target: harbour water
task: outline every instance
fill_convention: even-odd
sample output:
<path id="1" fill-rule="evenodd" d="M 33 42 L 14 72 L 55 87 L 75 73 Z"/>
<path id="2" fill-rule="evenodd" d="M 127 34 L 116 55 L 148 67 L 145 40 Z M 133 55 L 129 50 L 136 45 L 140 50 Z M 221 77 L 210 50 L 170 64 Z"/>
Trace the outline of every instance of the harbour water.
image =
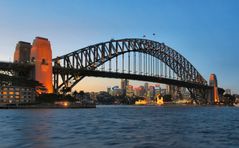
<path id="1" fill-rule="evenodd" d="M 239 147 L 239 108 L 235 107 L 199 106 L 126 106 L 97 106 L 97 108 L 91 109 L 18 109 L 0 110 L 0 148 L 16 147 L 20 148 L 29 147 L 47 148 L 56 147 L 88 147 L 92 148 L 107 147 L 169 147 L 220 147 Z"/>

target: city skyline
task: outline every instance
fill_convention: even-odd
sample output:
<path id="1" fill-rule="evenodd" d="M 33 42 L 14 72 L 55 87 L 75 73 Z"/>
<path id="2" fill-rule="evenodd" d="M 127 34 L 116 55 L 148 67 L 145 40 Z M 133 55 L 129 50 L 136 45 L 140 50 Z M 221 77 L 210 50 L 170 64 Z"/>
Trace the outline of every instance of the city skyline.
<path id="1" fill-rule="evenodd" d="M 209 1 L 189 1 L 182 3 L 175 1 L 138 1 L 133 8 L 129 5 L 133 2 L 120 1 L 116 7 L 112 1 L 106 0 L 100 2 L 94 1 L 73 1 L 70 3 L 67 1 L 38 1 L 34 2 L 26 0 L 22 1 L 0 1 L 0 8 L 1 26 L 0 33 L 5 36 L 0 36 L 0 54 L 1 61 L 13 61 L 12 57 L 14 52 L 16 43 L 21 40 L 32 43 L 32 38 L 36 36 L 43 36 L 50 40 L 52 45 L 53 57 L 66 54 L 70 52 L 98 42 L 106 41 L 112 38 L 116 39 L 128 37 L 133 37 L 142 38 L 144 34 L 148 38 L 156 41 L 163 42 L 176 50 L 187 58 L 198 70 L 208 82 L 211 73 L 215 73 L 218 78 L 218 83 L 220 87 L 231 89 L 233 93 L 239 93 L 239 78 L 236 76 L 239 71 L 236 67 L 239 63 L 237 59 L 238 50 L 237 44 L 239 30 L 237 26 L 239 25 L 237 18 L 239 7 L 239 2 L 231 0 L 230 2 L 213 0 Z M 81 90 L 92 91 L 104 90 L 109 84 L 119 84 L 120 80 L 92 78 L 84 78 L 77 87 Z M 139 82 L 132 82 L 139 86 Z"/>

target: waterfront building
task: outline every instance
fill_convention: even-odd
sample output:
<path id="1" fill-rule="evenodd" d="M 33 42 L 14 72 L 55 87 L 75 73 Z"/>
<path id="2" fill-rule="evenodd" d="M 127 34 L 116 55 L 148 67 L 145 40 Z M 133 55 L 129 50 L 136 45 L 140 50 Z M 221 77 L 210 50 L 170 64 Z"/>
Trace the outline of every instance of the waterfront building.
<path id="1" fill-rule="evenodd" d="M 148 90 L 148 83 L 144 83 L 144 88 L 147 93 Z"/>
<path id="2" fill-rule="evenodd" d="M 137 96 L 143 97 L 145 93 L 144 86 L 140 86 L 134 89 L 134 94 Z"/>
<path id="3" fill-rule="evenodd" d="M 162 97 L 163 96 L 167 94 L 167 89 L 163 89 L 162 87 L 161 92 Z"/>
<path id="4" fill-rule="evenodd" d="M 167 85 L 167 94 L 171 95 L 172 97 L 176 96 L 178 88 L 177 86 L 171 85 Z"/>
<path id="5" fill-rule="evenodd" d="M 107 87 L 107 93 L 111 94 L 111 87 Z"/>
<path id="6" fill-rule="evenodd" d="M 6 104 L 10 103 L 14 104 L 23 103 L 30 103 L 35 102 L 35 89 L 33 88 L 27 87 L 11 86 L 1 86 L 0 89 L 0 103 L 6 103 Z"/>
<path id="7" fill-rule="evenodd" d="M 154 86 L 150 86 L 149 85 L 148 96 L 152 101 L 154 99 L 155 95 L 155 87 Z"/>
<path id="8" fill-rule="evenodd" d="M 227 94 L 231 95 L 231 90 L 229 89 L 225 89 L 224 95 L 225 94 Z"/>
<path id="9" fill-rule="evenodd" d="M 96 92 L 90 92 L 90 98 L 95 101 L 96 101 L 96 96 L 99 94 Z"/>
<path id="10" fill-rule="evenodd" d="M 119 88 L 119 86 L 116 86 L 112 87 L 112 88 L 109 94 L 113 96 L 118 96 L 122 95 L 122 89 Z"/>
<path id="11" fill-rule="evenodd" d="M 86 93 L 82 91 L 84 93 L 79 93 L 74 97 L 78 100 L 79 100 L 80 103 L 85 104 L 90 104 L 94 102 L 94 101 L 91 97 L 90 93 L 86 92 Z"/>
<path id="12" fill-rule="evenodd" d="M 128 85 L 126 88 L 126 96 L 130 97 L 134 96 L 134 92 L 133 87 L 132 85 Z"/>
<path id="13" fill-rule="evenodd" d="M 155 87 L 155 94 L 156 96 L 160 94 L 161 94 L 161 88 L 159 84 L 156 84 Z"/>

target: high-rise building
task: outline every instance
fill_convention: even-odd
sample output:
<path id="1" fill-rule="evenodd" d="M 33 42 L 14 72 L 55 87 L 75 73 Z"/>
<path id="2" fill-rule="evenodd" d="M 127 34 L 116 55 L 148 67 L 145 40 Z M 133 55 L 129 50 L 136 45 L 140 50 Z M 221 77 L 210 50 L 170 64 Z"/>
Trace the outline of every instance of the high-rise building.
<path id="1" fill-rule="evenodd" d="M 149 86 L 148 92 L 148 96 L 152 101 L 154 99 L 155 95 L 155 87 L 153 86 Z"/>
<path id="2" fill-rule="evenodd" d="M 147 92 L 148 90 L 148 83 L 144 83 L 144 88 Z"/>
<path id="3" fill-rule="evenodd" d="M 126 94 L 126 89 L 129 84 L 129 81 L 126 79 L 121 79 L 121 85 L 122 95 L 125 96 Z"/>

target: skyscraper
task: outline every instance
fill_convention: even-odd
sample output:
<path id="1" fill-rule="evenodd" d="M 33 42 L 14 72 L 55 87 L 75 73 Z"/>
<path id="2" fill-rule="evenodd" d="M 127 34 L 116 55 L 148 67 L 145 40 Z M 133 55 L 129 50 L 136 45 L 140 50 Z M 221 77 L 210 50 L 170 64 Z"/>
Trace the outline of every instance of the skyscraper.
<path id="1" fill-rule="evenodd" d="M 129 81 L 126 79 L 121 79 L 121 85 L 122 95 L 125 96 L 126 94 L 126 89 L 129 84 Z"/>

